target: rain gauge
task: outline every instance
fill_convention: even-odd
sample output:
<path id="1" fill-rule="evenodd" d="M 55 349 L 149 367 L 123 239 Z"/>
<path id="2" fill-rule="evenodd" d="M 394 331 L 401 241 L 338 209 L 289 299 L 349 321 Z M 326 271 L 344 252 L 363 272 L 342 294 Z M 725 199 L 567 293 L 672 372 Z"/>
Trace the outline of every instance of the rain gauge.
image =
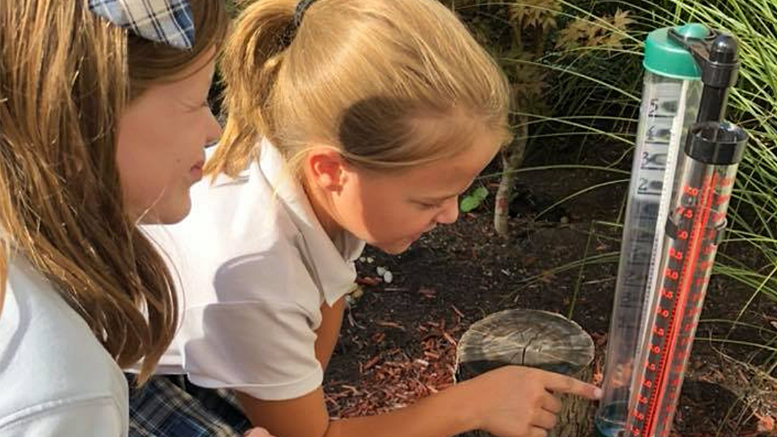
<path id="1" fill-rule="evenodd" d="M 738 165 L 744 151 L 747 135 L 741 128 L 723 121 L 730 87 L 736 82 L 738 68 L 737 45 L 733 37 L 698 24 L 690 24 L 681 27 L 660 29 L 649 34 L 645 47 L 643 95 L 627 204 L 614 306 L 608 340 L 604 379 L 604 393 L 596 418 L 597 435 L 601 437 L 663 437 L 669 434 L 715 255 L 726 225 L 726 213 Z"/>

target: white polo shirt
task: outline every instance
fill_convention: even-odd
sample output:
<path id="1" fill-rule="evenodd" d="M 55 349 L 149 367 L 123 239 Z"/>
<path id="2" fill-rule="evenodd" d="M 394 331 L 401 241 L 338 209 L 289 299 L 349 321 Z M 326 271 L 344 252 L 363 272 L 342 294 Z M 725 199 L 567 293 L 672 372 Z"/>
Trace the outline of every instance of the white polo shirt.
<path id="1" fill-rule="evenodd" d="M 320 308 L 325 303 L 331 306 L 351 290 L 356 276 L 354 262 L 364 248 L 363 242 L 348 233 L 334 243 L 324 231 L 298 181 L 289 171 L 285 161 L 277 149 L 266 141 L 261 143 L 260 158 L 235 179 L 221 175 L 213 182 L 206 180 L 192 188 L 192 212 L 182 223 L 170 226 L 151 226 L 144 228 L 167 255 L 182 295 L 183 322 L 175 341 L 161 361 L 158 373 L 187 373 L 194 383 L 203 387 L 236 389 L 259 399 L 268 400 L 294 399 L 315 390 L 322 384 L 323 371 L 315 356 L 316 331 L 322 320 Z"/>
<path id="2" fill-rule="evenodd" d="M 49 282 L 39 275 L 25 259 L 17 256 L 11 259 L 6 286 L 6 294 L 3 312 L 0 316 L 0 437 L 124 437 L 128 435 L 128 393 L 126 380 L 116 363 L 97 340 L 83 319 L 62 299 Z"/>

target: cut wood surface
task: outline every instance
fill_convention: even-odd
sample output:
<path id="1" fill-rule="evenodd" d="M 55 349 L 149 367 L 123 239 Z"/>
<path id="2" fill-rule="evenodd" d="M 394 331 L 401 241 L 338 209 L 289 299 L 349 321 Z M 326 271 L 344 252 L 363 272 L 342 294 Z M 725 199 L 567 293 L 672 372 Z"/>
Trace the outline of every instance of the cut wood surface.
<path id="1" fill-rule="evenodd" d="M 473 378 L 488 371 L 507 365 L 521 365 L 572 376 L 587 382 L 591 379 L 591 366 L 594 356 L 594 344 L 592 338 L 576 323 L 558 314 L 544 311 L 521 309 L 512 309 L 495 313 L 473 324 L 461 338 L 457 350 L 456 380 L 461 381 Z M 564 407 L 559 414 L 559 425 L 549 433 L 549 437 L 586 437 L 592 434 L 594 404 L 587 400 L 567 395 L 560 395 Z M 460 436 L 483 437 L 492 435 L 482 431 L 474 431 Z"/>

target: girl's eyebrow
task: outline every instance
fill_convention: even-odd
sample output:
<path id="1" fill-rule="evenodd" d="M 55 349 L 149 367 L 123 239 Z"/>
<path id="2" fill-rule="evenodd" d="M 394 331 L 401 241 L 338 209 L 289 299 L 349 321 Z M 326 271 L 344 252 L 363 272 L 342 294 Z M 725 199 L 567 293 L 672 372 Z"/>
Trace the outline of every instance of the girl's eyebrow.
<path id="1" fill-rule="evenodd" d="M 446 195 L 438 196 L 426 197 L 422 197 L 423 201 L 434 202 L 442 202 L 451 198 L 460 196 L 461 195 L 468 190 L 471 184 L 465 188 L 461 191 Z"/>
<path id="2" fill-rule="evenodd" d="M 424 201 L 433 202 L 442 202 L 451 198 L 460 196 L 465 192 L 472 186 L 473 181 L 468 184 L 465 188 L 457 192 L 451 194 L 439 196 L 421 197 Z"/>
<path id="3" fill-rule="evenodd" d="M 456 197 L 460 195 L 460 193 L 458 194 L 452 194 L 444 196 L 434 197 L 423 197 L 420 199 L 426 202 L 432 203 L 437 202 L 442 202 L 451 198 Z"/>

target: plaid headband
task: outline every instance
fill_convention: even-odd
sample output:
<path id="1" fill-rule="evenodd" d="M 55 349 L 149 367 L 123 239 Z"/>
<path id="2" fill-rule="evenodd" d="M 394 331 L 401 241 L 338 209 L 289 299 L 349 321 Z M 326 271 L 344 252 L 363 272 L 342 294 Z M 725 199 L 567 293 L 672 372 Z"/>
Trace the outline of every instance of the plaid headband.
<path id="1" fill-rule="evenodd" d="M 108 20 L 112 23 L 148 40 L 164 43 L 180 49 L 188 49 L 193 46 L 195 33 L 193 18 L 188 0 L 87 0 L 89 9 L 96 14 Z"/>

